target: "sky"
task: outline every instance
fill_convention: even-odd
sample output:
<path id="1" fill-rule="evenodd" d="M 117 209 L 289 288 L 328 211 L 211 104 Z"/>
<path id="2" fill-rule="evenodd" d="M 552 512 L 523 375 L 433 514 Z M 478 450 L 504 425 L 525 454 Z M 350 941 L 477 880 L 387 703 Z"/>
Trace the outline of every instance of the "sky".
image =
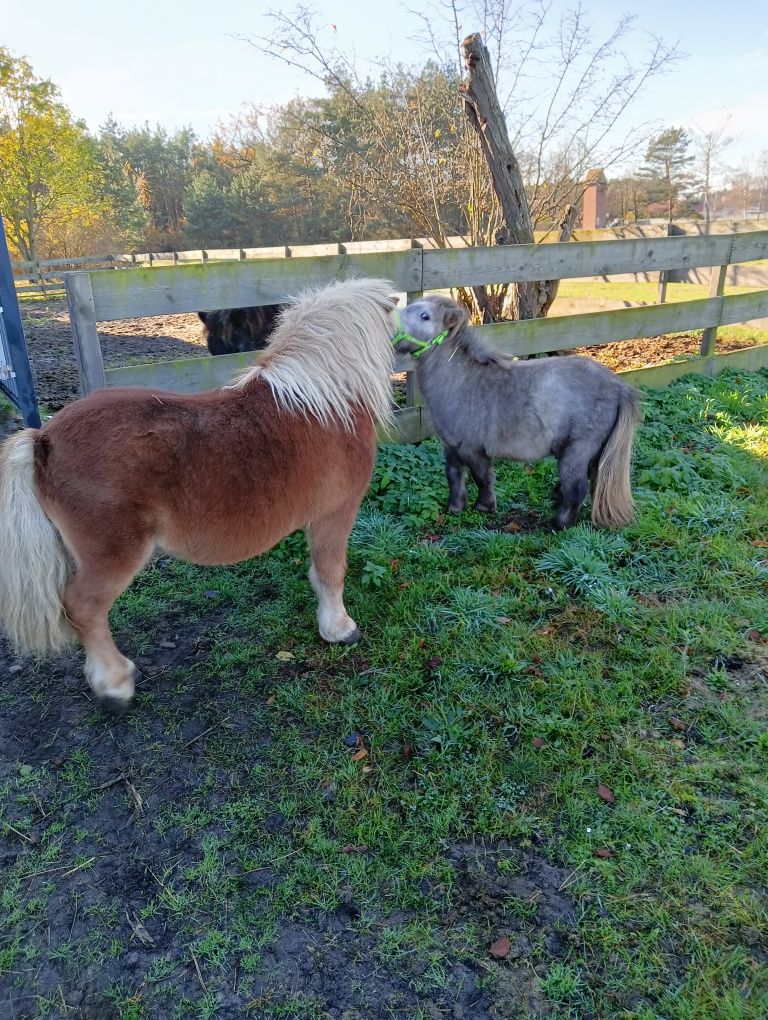
<path id="1" fill-rule="evenodd" d="M 300 94 L 319 94 L 319 84 L 251 47 L 239 37 L 270 33 L 267 10 L 278 5 L 256 0 L 159 0 L 132 0 L 128 3 L 40 0 L 29 6 L 16 0 L 3 0 L 0 18 L 0 43 L 30 61 L 37 75 L 53 80 L 73 114 L 95 131 L 111 114 L 124 125 L 160 124 L 169 129 L 189 125 L 203 138 L 247 102 L 270 105 Z M 768 0 L 739 0 L 726 6 L 721 0 L 627 0 L 581 0 L 597 30 L 606 31 L 622 13 L 636 16 L 638 28 L 677 44 L 686 55 L 673 71 L 656 80 L 633 109 L 630 119 L 636 123 L 711 128 L 729 118 L 728 132 L 740 136 L 726 156 L 733 166 L 768 149 Z M 428 34 L 421 20 L 408 11 L 408 6 L 423 10 L 425 5 L 349 0 L 317 0 L 313 5 L 323 39 L 355 52 L 363 68 L 374 68 L 376 59 L 386 57 L 417 67 L 429 54 Z M 464 18 L 462 34 L 479 29 L 471 17 Z M 568 0 L 553 0 L 556 9 L 565 7 Z"/>

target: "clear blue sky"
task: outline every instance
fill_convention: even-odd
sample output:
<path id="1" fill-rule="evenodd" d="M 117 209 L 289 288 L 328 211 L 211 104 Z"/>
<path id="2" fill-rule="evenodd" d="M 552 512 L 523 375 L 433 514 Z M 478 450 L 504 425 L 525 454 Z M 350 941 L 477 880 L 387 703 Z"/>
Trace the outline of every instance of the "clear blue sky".
<path id="1" fill-rule="evenodd" d="M 169 128 L 190 124 L 202 138 L 244 102 L 275 103 L 298 93 L 318 93 L 318 87 L 234 37 L 269 31 L 264 15 L 272 4 L 258 0 L 130 0 L 126 3 L 88 0 L 37 0 L 36 4 L 6 0 L 2 17 L 2 43 L 19 55 L 26 55 L 39 75 L 53 79 L 73 113 L 95 130 L 111 113 L 124 124 L 160 123 Z M 743 137 L 727 156 L 732 163 L 768 149 L 768 0 L 676 0 L 630 0 L 625 5 L 608 0 L 582 0 L 594 23 L 609 26 L 621 12 L 636 15 L 640 26 L 679 46 L 688 54 L 675 71 L 655 83 L 633 112 L 637 122 L 712 126 L 730 112 L 732 129 Z M 423 27 L 402 5 L 359 0 L 316 0 L 314 6 L 327 33 L 334 32 L 341 48 L 354 49 L 362 60 L 385 56 L 406 62 L 419 60 L 426 52 Z M 478 28 L 469 18 L 462 27 L 467 33 Z"/>

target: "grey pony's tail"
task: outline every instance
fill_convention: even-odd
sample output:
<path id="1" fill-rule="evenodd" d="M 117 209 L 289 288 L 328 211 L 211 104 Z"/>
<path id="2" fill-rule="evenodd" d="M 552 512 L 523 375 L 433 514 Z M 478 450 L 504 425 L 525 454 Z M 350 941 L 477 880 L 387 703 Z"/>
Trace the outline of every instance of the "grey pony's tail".
<path id="1" fill-rule="evenodd" d="M 20 652 L 38 654 L 57 651 L 73 641 L 75 636 L 63 610 L 62 596 L 72 570 L 71 560 L 59 533 L 43 511 L 34 489 L 34 452 L 37 430 L 27 429 L 7 440 L 0 449 L 0 623 L 14 647 Z"/>
<path id="2" fill-rule="evenodd" d="M 610 528 L 620 528 L 629 524 L 634 518 L 634 501 L 631 490 L 630 475 L 632 447 L 636 427 L 642 416 L 639 394 L 629 386 L 620 383 L 619 406 L 616 421 L 600 456 L 592 493 L 592 520 L 594 524 Z"/>

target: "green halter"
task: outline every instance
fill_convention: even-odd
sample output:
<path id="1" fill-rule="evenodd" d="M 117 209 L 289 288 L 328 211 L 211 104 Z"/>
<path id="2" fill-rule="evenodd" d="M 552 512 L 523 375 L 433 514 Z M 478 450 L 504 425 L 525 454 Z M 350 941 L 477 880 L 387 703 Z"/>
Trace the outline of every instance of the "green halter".
<path id="1" fill-rule="evenodd" d="M 409 352 L 411 357 L 416 358 L 420 357 L 428 350 L 435 346 L 439 346 L 448 336 L 451 330 L 446 330 L 438 334 L 430 340 L 425 341 L 415 337 L 405 331 L 402 327 L 399 312 L 396 308 L 392 314 L 398 328 L 391 341 L 394 346 L 401 341 L 418 344 L 419 348 L 417 350 Z"/>

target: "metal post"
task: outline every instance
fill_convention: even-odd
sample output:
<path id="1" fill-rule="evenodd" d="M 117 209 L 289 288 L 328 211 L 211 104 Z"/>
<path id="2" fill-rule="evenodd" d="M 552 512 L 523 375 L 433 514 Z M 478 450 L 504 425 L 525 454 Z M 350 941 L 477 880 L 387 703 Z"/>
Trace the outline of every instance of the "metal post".
<path id="1" fill-rule="evenodd" d="M 9 393 L 21 413 L 25 426 L 39 429 L 41 422 L 21 319 L 3 221 L 0 215 L 0 305 L 8 343 L 11 365 L 15 376 L 13 389 L 16 393 Z"/>

